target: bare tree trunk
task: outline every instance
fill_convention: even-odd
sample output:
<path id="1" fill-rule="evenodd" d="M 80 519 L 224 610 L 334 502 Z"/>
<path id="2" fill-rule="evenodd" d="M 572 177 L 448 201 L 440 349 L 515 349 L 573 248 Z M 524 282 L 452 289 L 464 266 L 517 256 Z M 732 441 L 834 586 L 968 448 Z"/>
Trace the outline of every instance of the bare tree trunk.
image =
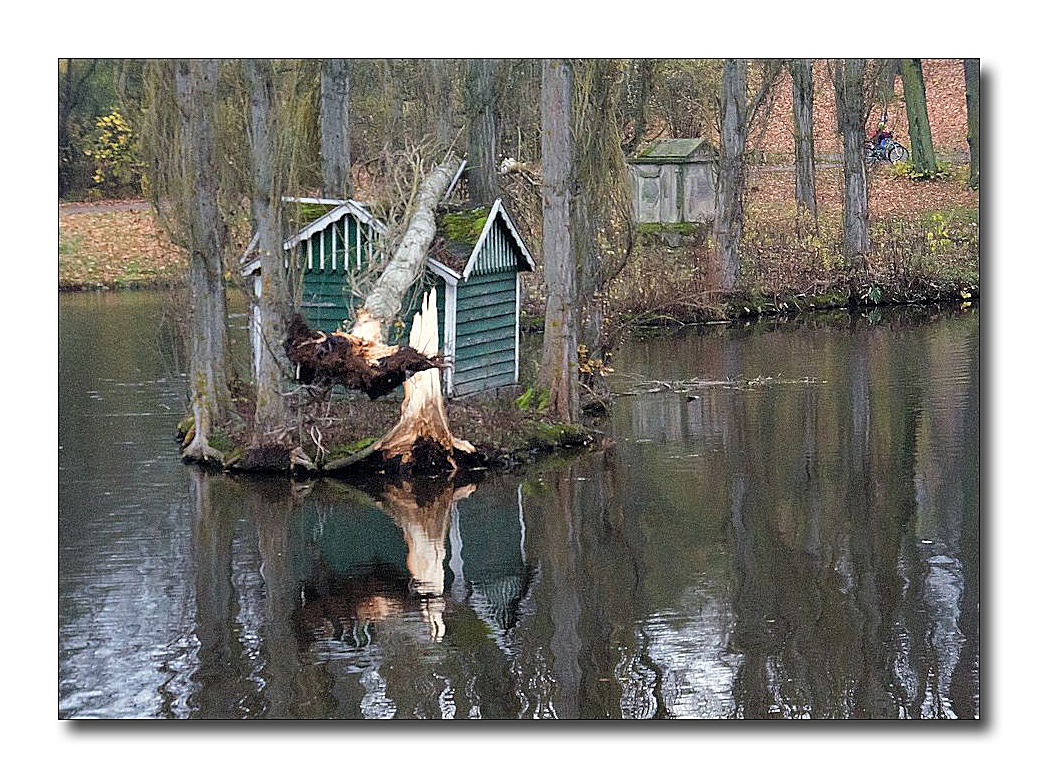
<path id="1" fill-rule="evenodd" d="M 866 269 L 866 257 L 870 249 L 869 232 L 869 212 L 864 149 L 866 116 L 864 104 L 863 79 L 866 65 L 864 59 L 845 59 L 836 61 L 834 74 L 838 127 L 843 139 L 844 192 L 843 201 L 843 251 L 850 267 L 861 271 Z"/>
<path id="2" fill-rule="evenodd" d="M 321 65 L 320 74 L 320 132 L 323 191 L 324 196 L 345 199 L 352 196 L 350 124 L 350 62 L 346 59 L 324 59 Z"/>
<path id="3" fill-rule="evenodd" d="M 810 217 L 814 230 L 817 222 L 817 201 L 816 196 L 813 127 L 813 98 L 812 59 L 795 59 L 790 61 L 790 68 L 793 84 L 793 106 L 795 157 L 795 194 L 798 210 L 798 228 L 800 233 L 804 221 Z"/>
<path id="4" fill-rule="evenodd" d="M 575 245 L 577 272 L 578 299 L 576 313 L 577 318 L 578 340 L 586 347 L 590 357 L 602 357 L 602 330 L 604 318 L 602 293 L 605 285 L 605 272 L 601 254 L 593 232 L 592 213 L 593 205 L 587 192 L 580 188 L 572 201 L 572 240 Z"/>
<path id="5" fill-rule="evenodd" d="M 744 59 L 725 59 L 722 92 L 721 142 L 716 209 L 714 225 L 715 256 L 720 285 L 724 290 L 733 290 L 737 284 L 740 266 L 740 248 L 743 232 L 743 215 L 744 157 L 747 129 L 746 93 L 747 65 Z"/>
<path id="6" fill-rule="evenodd" d="M 544 274 L 547 291 L 541 381 L 550 393 L 549 412 L 560 421 L 575 422 L 579 415 L 579 406 L 576 320 L 574 316 L 577 301 L 576 268 L 571 237 L 570 204 L 573 179 L 573 143 L 571 135 L 573 76 L 571 64 L 563 60 L 544 60 L 542 72 L 541 105 L 541 136 Z"/>
<path id="7" fill-rule="evenodd" d="M 489 205 L 500 194 L 497 178 L 496 153 L 499 139 L 496 113 L 495 74 L 497 61 L 490 59 L 469 59 L 466 80 L 466 92 L 468 123 L 468 180 L 471 206 Z"/>
<path id="8" fill-rule="evenodd" d="M 927 109 L 925 89 L 920 59 L 901 59 L 900 63 L 903 85 L 904 98 L 910 134 L 911 152 L 911 163 L 915 172 L 930 177 L 939 171 L 932 141 Z"/>
<path id="9" fill-rule="evenodd" d="M 901 74 L 899 67 L 900 59 L 877 60 L 876 97 L 883 105 L 883 115 L 887 115 L 887 106 L 896 100 L 895 85 L 895 77 Z"/>
<path id="10" fill-rule="evenodd" d="M 633 191 L 622 146 L 620 124 L 623 62 L 611 59 L 590 59 L 577 62 L 574 71 L 574 96 L 572 127 L 574 180 L 571 199 L 571 240 L 576 266 L 578 300 L 576 311 L 578 338 L 579 382 L 584 394 L 601 403 L 608 390 L 603 371 L 608 342 L 604 322 L 607 288 L 626 263 L 631 243 Z"/>
<path id="11" fill-rule="evenodd" d="M 629 74 L 628 81 L 634 80 L 633 86 L 629 82 L 628 89 L 629 93 L 626 101 L 632 122 L 632 137 L 622 145 L 623 153 L 630 155 L 635 151 L 643 139 L 648 127 L 648 108 L 656 66 L 656 60 L 643 58 L 631 61 L 628 66 Z"/>
<path id="12" fill-rule="evenodd" d="M 252 177 L 252 207 L 260 257 L 262 282 L 258 305 L 261 345 L 257 378 L 257 392 L 254 417 L 254 444 L 266 444 L 265 435 L 285 428 L 289 422 L 283 393 L 288 362 L 282 348 L 292 310 L 292 304 L 284 262 L 281 219 L 281 176 L 278 169 L 277 124 L 272 66 L 269 60 L 250 59 L 243 63 L 249 90 L 250 120 L 250 157 Z"/>
<path id="13" fill-rule="evenodd" d="M 231 406 L 231 398 L 226 376 L 227 360 L 226 301 L 224 292 L 222 257 L 226 241 L 226 230 L 218 208 L 218 173 L 215 155 L 215 121 L 218 73 L 216 60 L 181 60 L 175 64 L 175 90 L 181 125 L 180 159 L 190 200 L 188 205 L 189 289 L 191 299 L 189 343 L 189 380 L 190 402 L 194 423 L 183 452 L 183 457 L 203 461 L 222 461 L 223 455 L 208 444 L 213 426 L 226 418 Z"/>
<path id="14" fill-rule="evenodd" d="M 456 67 L 456 60 L 444 59 L 435 59 L 430 61 L 432 87 L 434 91 L 431 107 L 431 121 L 435 126 L 435 134 L 439 151 L 444 152 L 449 149 L 455 138 L 453 129 L 454 109 L 454 74 Z"/>
<path id="15" fill-rule="evenodd" d="M 964 69 L 966 84 L 967 123 L 967 140 L 969 148 L 970 160 L 968 187 L 977 190 L 979 185 L 979 59 L 964 59 Z"/>

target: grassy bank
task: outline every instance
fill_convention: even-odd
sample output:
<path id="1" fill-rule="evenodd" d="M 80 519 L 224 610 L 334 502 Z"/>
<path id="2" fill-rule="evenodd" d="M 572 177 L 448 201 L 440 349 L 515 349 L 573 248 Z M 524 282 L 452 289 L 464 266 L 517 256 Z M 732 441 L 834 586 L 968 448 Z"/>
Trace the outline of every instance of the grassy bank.
<path id="1" fill-rule="evenodd" d="M 709 224 L 688 228 L 643 226 L 635 256 L 611 288 L 609 307 L 617 323 L 658 324 L 686 323 L 830 308 L 944 301 L 964 302 L 979 296 L 979 243 L 978 192 L 965 188 L 966 167 L 953 169 L 949 178 L 919 183 L 894 174 L 891 167 L 877 167 L 870 175 L 871 247 L 865 271 L 849 272 L 842 251 L 842 171 L 836 168 L 820 169 L 817 175 L 818 219 L 798 224 L 791 171 L 754 169 L 748 181 L 740 286 L 735 292 L 723 293 L 713 288 Z"/>
<path id="2" fill-rule="evenodd" d="M 791 171 L 752 168 L 748 183 L 740 289 L 727 295 L 713 289 L 708 225 L 643 229 L 633 258 L 609 289 L 607 320 L 611 325 L 668 325 L 859 306 L 945 301 L 972 302 L 979 293 L 978 193 L 963 187 L 964 169 L 954 169 L 951 178 L 915 183 L 882 166 L 871 174 L 871 252 L 865 272 L 848 271 L 841 251 L 841 170 L 826 168 L 817 174 L 818 221 L 797 227 Z M 59 216 L 59 290 L 153 288 L 179 284 L 186 270 L 186 256 L 163 235 L 149 209 L 81 208 Z M 452 401 L 447 407 L 453 432 L 477 446 L 479 467 L 503 468 L 529 462 L 554 450 L 597 443 L 597 428 L 549 424 L 536 400 L 521 400 L 509 391 L 480 400 Z M 314 399 L 302 390 L 297 395 L 296 423 L 279 442 L 284 456 L 274 455 L 273 473 L 290 467 L 285 448 L 297 446 L 321 467 L 351 458 L 397 422 L 398 399 Z M 225 454 L 229 470 L 243 469 L 253 397 L 245 386 L 237 404 L 244 412 L 221 428 L 210 441 Z M 530 280 L 526 320 L 538 323 L 543 314 L 538 273 Z"/>

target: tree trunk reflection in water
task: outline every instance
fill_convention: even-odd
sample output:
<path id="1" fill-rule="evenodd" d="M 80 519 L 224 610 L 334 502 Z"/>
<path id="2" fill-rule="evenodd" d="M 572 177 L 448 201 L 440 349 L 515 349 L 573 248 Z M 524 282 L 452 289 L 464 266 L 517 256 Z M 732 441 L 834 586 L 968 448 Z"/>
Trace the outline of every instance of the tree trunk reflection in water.
<path id="1" fill-rule="evenodd" d="M 202 718 L 228 718 L 260 715 L 260 701 L 256 687 L 250 680 L 251 669 L 250 654 L 241 637 L 243 605 L 234 577 L 234 556 L 243 553 L 235 539 L 236 514 L 218 504 L 226 500 L 213 494 L 213 488 L 223 482 L 193 467 L 190 471 L 190 501 L 193 511 L 192 551 L 195 574 L 195 637 L 198 643 L 198 664 L 193 675 L 195 691 L 188 701 L 192 716 Z"/>
<path id="2" fill-rule="evenodd" d="M 542 471 L 539 484 L 528 490 L 530 502 L 526 553 L 543 557 L 530 606 L 532 616 L 520 622 L 518 666 L 526 716 L 553 716 L 564 718 L 644 717 L 661 715 L 666 707 L 661 694 L 662 679 L 648 655 L 648 638 L 636 623 L 642 616 L 642 536 L 638 522 L 626 516 L 615 482 L 617 472 L 615 455 L 610 451 L 581 458 Z"/>
<path id="3" fill-rule="evenodd" d="M 969 475 L 959 467 L 967 461 L 949 450 L 978 442 L 977 380 L 946 372 L 947 358 L 956 354 L 977 357 L 978 338 L 958 331 L 937 331 L 939 339 L 923 353 L 931 371 L 947 375 L 927 381 L 915 429 L 917 454 L 912 464 L 916 489 L 916 523 L 909 544 L 910 566 L 918 569 L 909 579 L 908 603 L 910 620 L 924 623 L 918 637 L 910 639 L 921 648 L 920 655 L 910 663 L 920 688 L 911 709 L 915 716 L 936 717 L 978 716 L 978 694 L 970 677 L 978 674 L 977 663 L 968 662 L 978 654 L 977 574 L 965 572 L 965 561 L 978 558 L 978 475 Z M 958 672 L 957 665 L 964 658 L 967 667 Z M 974 593 L 967 593 L 966 584 L 971 585 Z"/>
<path id="4" fill-rule="evenodd" d="M 693 482 L 664 480 L 662 491 L 618 463 L 616 449 L 552 463 L 520 483 L 506 477 L 467 487 L 401 486 L 365 493 L 329 480 L 297 487 L 285 482 L 244 486 L 245 518 L 237 520 L 212 489 L 239 485 L 192 472 L 199 663 L 191 705 L 198 716 L 353 717 L 932 717 L 977 715 L 977 604 L 962 562 L 975 559 L 977 479 L 961 470 L 967 459 L 949 451 L 977 432 L 975 380 L 913 379 L 920 369 L 945 372 L 933 359 L 975 344 L 961 339 L 933 343 L 914 336 L 897 356 L 890 340 L 905 332 L 885 325 L 832 339 L 823 355 L 834 365 L 828 380 L 845 386 L 828 399 L 815 383 L 776 390 L 729 390 L 658 416 L 668 432 L 686 436 L 690 445 L 708 430 L 722 439 L 721 478 L 700 477 L 698 498 L 678 493 Z M 695 528 L 717 513 L 728 537 L 722 555 L 732 566 L 717 568 L 702 537 L 662 529 Z M 751 368 L 737 339 L 723 339 L 716 361 L 728 377 L 739 378 Z M 647 541 L 650 533 L 675 537 L 664 546 Z M 700 576 L 678 577 L 680 559 Z M 255 563 L 265 585 L 250 579 Z"/>
<path id="5" fill-rule="evenodd" d="M 932 395 L 951 381 L 944 377 L 926 379 L 929 388 L 922 393 L 908 373 L 923 369 L 929 353 L 910 342 L 899 356 L 889 340 L 904 332 L 884 325 L 849 338 L 830 358 L 845 369 L 833 381 L 848 384 L 847 401 L 835 400 L 833 415 L 824 415 L 810 392 L 794 430 L 776 418 L 787 411 L 760 406 L 761 394 L 736 395 L 724 437 L 731 483 L 729 527 L 736 562 L 735 625 L 731 646 L 743 657 L 735 682 L 737 716 L 890 717 L 977 716 L 975 687 L 967 688 L 961 712 L 950 710 L 950 679 L 959 658 L 978 649 L 965 647 L 961 626 L 977 631 L 977 609 L 959 610 L 964 580 L 960 562 L 937 544 L 964 539 L 977 523 L 975 480 L 954 493 L 947 481 L 970 479 L 954 466 L 965 462 L 951 451 L 936 452 L 929 432 L 952 426 L 950 433 L 977 431 L 977 396 Z M 764 453 L 745 444 L 748 437 L 772 437 L 780 447 L 788 447 L 798 427 L 802 435 L 804 475 L 776 469 L 783 454 Z M 837 456 L 827 459 L 816 454 L 817 438 L 836 433 Z M 943 450 L 963 447 L 961 440 L 951 436 L 938 444 Z M 961 348 L 956 344 L 931 347 L 942 356 Z M 787 481 L 805 481 L 789 498 Z M 940 462 L 951 468 L 912 472 Z M 940 363 L 931 374 L 945 374 L 949 368 Z"/>

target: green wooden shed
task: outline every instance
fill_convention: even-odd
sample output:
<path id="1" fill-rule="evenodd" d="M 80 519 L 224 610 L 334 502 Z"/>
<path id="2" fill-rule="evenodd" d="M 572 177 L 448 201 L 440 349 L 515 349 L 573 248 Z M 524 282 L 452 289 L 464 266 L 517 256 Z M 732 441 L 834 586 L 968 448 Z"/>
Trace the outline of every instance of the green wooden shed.
<path id="1" fill-rule="evenodd" d="M 440 349 L 451 366 L 444 370 L 444 389 L 449 396 L 459 396 L 517 383 L 519 370 L 519 318 L 521 299 L 521 272 L 535 270 L 535 262 L 500 198 L 487 208 L 441 212 L 438 216 L 438 230 L 410 306 L 403 313 L 404 326 L 394 340 L 407 341 L 414 312 L 419 309 L 423 291 L 435 286 L 440 320 Z M 295 202 L 329 209 L 283 241 L 288 261 L 292 255 L 301 269 L 302 287 L 300 309 L 312 328 L 332 332 L 352 318 L 354 305 L 362 300 L 353 292 L 355 278 L 372 262 L 375 239 L 387 230 L 360 202 L 350 200 L 291 199 Z M 254 296 L 260 297 L 260 262 L 254 241 L 241 262 L 242 275 L 254 278 Z M 255 304 L 252 311 L 252 339 L 256 363 L 261 344 Z"/>
<path id="2" fill-rule="evenodd" d="M 458 396 L 517 383 L 519 371 L 519 318 L 521 302 L 521 272 L 535 270 L 535 262 L 500 198 L 487 208 L 441 213 L 436 238 L 429 253 L 425 282 L 436 287 L 440 313 L 443 352 L 453 366 L 444 372 L 447 394 Z"/>

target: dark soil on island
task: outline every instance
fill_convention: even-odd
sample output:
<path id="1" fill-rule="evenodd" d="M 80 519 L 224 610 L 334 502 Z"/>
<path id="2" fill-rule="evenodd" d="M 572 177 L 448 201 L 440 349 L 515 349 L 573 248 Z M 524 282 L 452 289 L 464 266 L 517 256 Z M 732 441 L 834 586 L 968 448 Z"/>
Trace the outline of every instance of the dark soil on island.
<path id="1" fill-rule="evenodd" d="M 372 400 L 358 394 L 299 386 L 292 400 L 298 424 L 266 443 L 254 443 L 250 424 L 253 396 L 245 392 L 234 399 L 241 413 L 212 433 L 210 444 L 226 456 L 221 468 L 230 473 L 294 475 L 300 477 L 331 476 L 350 479 L 367 477 L 377 473 L 392 476 L 441 475 L 453 469 L 442 450 L 422 444 L 414 449 L 412 461 L 406 466 L 399 460 L 388 460 L 377 454 L 367 455 L 367 449 L 398 421 L 401 392 Z M 446 401 L 447 418 L 455 435 L 470 442 L 476 448 L 476 454 L 454 454 L 458 476 L 474 476 L 524 465 L 554 452 L 603 446 L 605 440 L 597 416 L 586 416 L 582 424 L 554 423 L 538 410 L 520 407 L 517 388 L 507 388 L 460 400 Z M 316 466 L 299 464 L 292 451 L 296 447 Z M 179 426 L 179 438 L 183 438 L 188 426 Z"/>

